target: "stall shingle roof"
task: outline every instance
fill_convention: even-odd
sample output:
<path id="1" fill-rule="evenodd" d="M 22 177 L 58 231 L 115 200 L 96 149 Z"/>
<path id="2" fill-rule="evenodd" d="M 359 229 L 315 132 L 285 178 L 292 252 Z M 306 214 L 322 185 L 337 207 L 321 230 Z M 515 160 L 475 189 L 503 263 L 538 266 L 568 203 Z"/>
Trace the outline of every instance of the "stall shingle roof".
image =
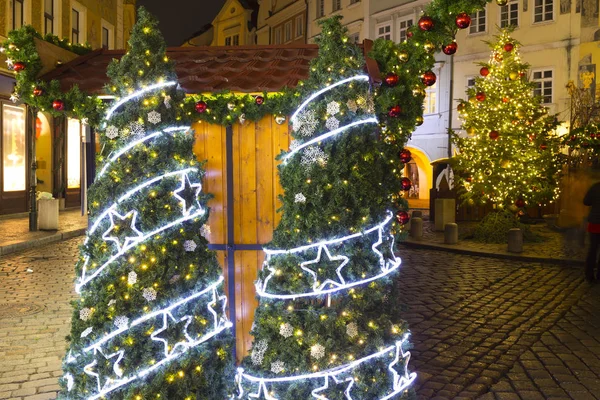
<path id="1" fill-rule="evenodd" d="M 299 81 L 308 78 L 309 62 L 318 55 L 317 45 L 282 45 L 278 46 L 199 47 L 179 47 L 167 49 L 167 54 L 174 62 L 179 81 L 184 90 L 189 93 L 200 93 L 217 92 L 226 90 L 241 92 L 274 92 L 286 87 L 295 87 Z M 114 58 L 120 58 L 124 55 L 124 50 L 107 50 L 99 49 L 69 62 L 42 76 L 44 80 L 56 79 L 60 81 L 62 90 L 65 91 L 76 84 L 84 91 L 91 94 L 102 94 L 104 85 L 108 82 L 106 71 L 109 62 Z"/>

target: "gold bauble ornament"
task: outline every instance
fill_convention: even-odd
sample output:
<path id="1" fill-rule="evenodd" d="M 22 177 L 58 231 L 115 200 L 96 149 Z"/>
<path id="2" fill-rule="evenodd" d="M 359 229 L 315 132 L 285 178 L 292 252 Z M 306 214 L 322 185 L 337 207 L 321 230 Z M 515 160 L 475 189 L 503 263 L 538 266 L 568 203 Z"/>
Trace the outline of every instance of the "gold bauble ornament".
<path id="1" fill-rule="evenodd" d="M 476 131 L 474 127 L 470 127 L 466 129 L 467 134 L 471 136 L 475 135 Z"/>
<path id="2" fill-rule="evenodd" d="M 501 167 L 505 169 L 510 167 L 510 161 L 508 160 L 502 160 L 500 166 L 501 164 Z"/>
<path id="3" fill-rule="evenodd" d="M 516 81 L 519 77 L 519 74 L 516 72 L 510 72 L 509 74 L 509 78 L 514 81 L 515 79 Z"/>
<path id="4" fill-rule="evenodd" d="M 415 121 L 416 126 L 421 126 L 424 122 L 424 118 L 420 116 L 418 116 Z"/>
<path id="5" fill-rule="evenodd" d="M 425 96 L 426 94 L 425 90 L 421 88 L 416 88 L 412 90 L 413 96 Z"/>
<path id="6" fill-rule="evenodd" d="M 424 48 L 426 52 L 430 53 L 434 51 L 435 49 L 435 45 L 431 42 L 430 41 L 426 41 L 424 44 Z"/>
<path id="7" fill-rule="evenodd" d="M 526 115 L 525 111 L 521 110 L 517 110 L 516 114 L 519 119 L 522 119 L 526 117 Z"/>
<path id="8" fill-rule="evenodd" d="M 398 58 L 400 62 L 404 63 L 408 61 L 409 60 L 409 56 L 408 53 L 404 52 L 400 52 L 398 55 Z"/>
<path id="9" fill-rule="evenodd" d="M 496 0 L 496 3 L 500 6 L 506 6 L 508 4 L 508 0 Z"/>

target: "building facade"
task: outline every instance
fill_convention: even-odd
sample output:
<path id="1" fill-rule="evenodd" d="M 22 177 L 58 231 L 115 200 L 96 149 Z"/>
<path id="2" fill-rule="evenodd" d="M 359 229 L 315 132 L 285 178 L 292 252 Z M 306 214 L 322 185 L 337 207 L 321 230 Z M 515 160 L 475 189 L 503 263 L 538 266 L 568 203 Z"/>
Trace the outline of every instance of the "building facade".
<path id="1" fill-rule="evenodd" d="M 277 44 L 303 44 L 307 43 L 307 29 L 308 25 L 307 14 L 307 3 L 304 1 L 286 0 L 263 0 L 260 4 L 258 16 L 257 35 L 257 44 L 262 45 Z"/>
<path id="2" fill-rule="evenodd" d="M 22 213 L 28 210 L 30 181 L 28 172 L 32 164 L 28 149 L 33 147 L 32 137 L 27 135 L 27 126 L 35 126 L 35 134 L 37 190 L 53 193 L 55 197 L 63 198 L 66 206 L 75 207 L 81 205 L 81 196 L 85 181 L 84 154 L 82 140 L 87 127 L 79 121 L 56 119 L 45 113 L 31 114 L 26 105 L 9 100 L 15 83 L 13 72 L 8 70 L 5 58 L 0 55 L 0 214 Z M 0 42 L 6 40 L 8 33 L 25 25 L 32 25 L 41 35 L 51 34 L 67 39 L 72 43 L 89 44 L 92 49 L 102 48 L 111 49 L 124 47 L 129 37 L 129 33 L 135 21 L 135 0 L 0 0 Z M 68 61 L 76 56 L 50 44 L 46 44 L 50 53 L 62 54 L 56 61 Z"/>
<path id="3" fill-rule="evenodd" d="M 370 38 L 369 34 L 370 30 L 370 8 L 372 3 L 376 3 L 382 0 L 306 0 L 308 4 L 308 36 L 309 42 L 314 42 L 314 38 L 320 34 L 319 20 L 336 15 L 341 15 L 343 18 L 342 23 L 348 30 L 348 34 L 351 41 L 355 43 L 359 43 L 366 39 Z"/>

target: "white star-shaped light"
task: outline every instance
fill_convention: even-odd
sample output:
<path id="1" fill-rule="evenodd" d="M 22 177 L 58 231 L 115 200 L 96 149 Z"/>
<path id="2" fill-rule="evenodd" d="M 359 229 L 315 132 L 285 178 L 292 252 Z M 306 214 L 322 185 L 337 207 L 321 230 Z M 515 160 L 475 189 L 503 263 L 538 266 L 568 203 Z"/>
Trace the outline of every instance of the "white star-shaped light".
<path id="1" fill-rule="evenodd" d="M 135 243 L 139 241 L 143 238 L 144 234 L 136 228 L 136 224 L 138 213 L 137 211 L 133 210 L 124 215 L 119 214 L 118 212 L 113 209 L 109 213 L 110 222 L 110 226 L 108 230 L 103 234 L 102 238 L 106 241 L 110 241 L 114 242 L 117 246 L 119 252 L 128 247 L 131 243 Z M 130 229 L 135 235 L 130 236 L 126 236 L 122 244 L 120 240 L 117 236 L 110 235 L 115 228 L 115 217 L 119 220 L 124 221 L 131 218 Z"/>
<path id="2" fill-rule="evenodd" d="M 70 392 L 72 389 L 74 385 L 74 379 L 72 375 L 73 374 L 67 373 L 64 376 L 63 374 L 63 379 L 66 380 L 67 384 L 67 390 Z"/>
<path id="3" fill-rule="evenodd" d="M 155 341 L 159 341 L 163 343 L 164 347 L 165 357 L 169 357 L 171 355 L 175 353 L 178 348 L 182 347 L 184 350 L 188 348 L 194 341 L 190 336 L 187 331 L 188 327 L 192 321 L 192 316 L 186 316 L 182 317 L 179 321 L 175 319 L 171 313 L 167 311 L 168 312 L 163 313 L 163 326 L 159 329 L 155 331 L 151 334 L 151 339 Z M 169 320 L 175 323 L 185 321 L 184 330 L 184 335 L 187 341 L 181 341 L 174 344 L 170 350 L 168 340 L 156 336 L 164 331 L 168 329 L 169 324 Z"/>
<path id="4" fill-rule="evenodd" d="M 120 380 L 114 380 L 110 378 L 107 378 L 103 386 L 102 381 L 102 377 L 97 373 L 93 371 L 93 367 L 97 365 L 98 362 L 95 358 L 93 362 L 84 366 L 84 373 L 88 375 L 96 378 L 97 382 L 98 393 L 105 390 L 113 385 L 118 385 Z M 124 349 L 111 354 L 106 355 L 98 348 L 94 348 L 94 355 L 99 353 L 107 360 L 111 359 L 116 358 L 113 364 L 113 371 L 120 379 L 123 375 L 123 371 L 119 365 L 119 364 L 124 356 Z"/>
<path id="5" fill-rule="evenodd" d="M 265 382 L 261 380 L 259 384 L 258 392 L 249 394 L 249 397 L 260 399 L 271 400 L 278 400 L 278 399 L 272 396 L 271 396 L 266 387 L 266 386 Z"/>
<path id="6" fill-rule="evenodd" d="M 384 242 L 384 238 L 383 227 L 378 228 L 378 240 L 372 245 L 372 249 L 374 253 L 378 256 L 381 269 L 384 272 L 386 272 L 393 268 L 397 267 L 401 262 L 400 258 L 396 257 L 393 252 L 394 244 L 394 236 L 390 234 L 385 234 L 388 235 L 387 239 L 391 240 L 390 249 L 390 253 L 394 259 L 386 259 L 381 251 L 377 250 Z"/>
<path id="7" fill-rule="evenodd" d="M 105 135 L 110 139 L 115 139 L 119 134 L 119 130 L 116 126 L 112 125 L 106 128 Z"/>
<path id="8" fill-rule="evenodd" d="M 345 285 L 345 280 L 341 273 L 342 269 L 348 264 L 349 258 L 345 256 L 332 256 L 328 249 L 326 245 L 320 245 L 318 251 L 317 256 L 314 260 L 302 262 L 300 266 L 302 269 L 312 275 L 314 279 L 313 290 L 317 291 L 322 291 L 328 285 L 339 287 Z M 339 283 L 330 279 L 324 281 L 319 284 L 317 272 L 314 271 L 307 267 L 310 265 L 315 264 L 320 262 L 323 250 L 330 261 L 343 261 L 337 268 L 336 273 L 339 279 Z"/>
<path id="9" fill-rule="evenodd" d="M 157 123 L 161 122 L 161 115 L 159 112 L 155 111 L 150 111 L 147 116 L 148 122 L 149 122 L 153 124 L 157 124 Z"/>
<path id="10" fill-rule="evenodd" d="M 8 68 L 11 69 L 14 65 L 14 61 L 12 59 L 8 58 L 7 58 L 5 62 L 6 62 Z"/>
<path id="11" fill-rule="evenodd" d="M 87 337 L 93 330 L 93 328 L 91 327 L 86 328 L 81 334 L 80 337 L 83 338 Z"/>
<path id="12" fill-rule="evenodd" d="M 338 102 L 334 101 L 333 101 L 327 104 L 327 114 L 332 115 L 334 115 L 340 112 L 340 105 Z"/>
<path id="13" fill-rule="evenodd" d="M 351 377 L 345 378 L 347 379 L 338 380 L 335 375 L 333 376 L 326 376 L 324 385 L 312 391 L 312 395 L 317 399 L 322 400 L 329 400 L 329 398 L 323 395 L 317 393 L 322 392 L 329 388 L 329 379 L 332 377 L 336 385 L 346 382 L 349 382 L 347 387 L 344 393 L 347 400 L 352 400 L 350 393 L 354 383 L 354 379 Z"/>
<path id="14" fill-rule="evenodd" d="M 217 289 L 213 287 L 212 294 L 212 300 L 208 303 L 207 307 L 209 311 L 213 315 L 214 321 L 214 329 L 216 330 L 228 322 L 226 315 L 227 300 L 227 296 L 223 295 L 219 295 Z M 221 317 L 219 317 L 219 313 L 213 308 L 219 304 L 217 303 L 221 303 L 220 311 Z"/>
<path id="15" fill-rule="evenodd" d="M 196 243 L 192 240 L 186 240 L 183 245 L 185 251 L 188 252 L 193 252 L 196 248 L 197 247 Z"/>
<path id="16" fill-rule="evenodd" d="M 187 173 L 182 174 L 181 185 L 173 194 L 180 202 L 182 207 L 182 212 L 184 216 L 189 216 L 194 208 L 202 208 L 198 200 L 198 197 L 201 191 L 202 187 L 201 183 L 196 183 L 192 184 Z M 187 190 L 195 190 L 194 200 L 188 205 L 187 201 L 179 194 Z"/>
<path id="17" fill-rule="evenodd" d="M 397 341 L 396 343 L 395 356 L 391 363 L 389 364 L 388 369 L 393 375 L 393 387 L 395 391 L 401 390 L 401 389 L 409 384 L 413 377 L 409 375 L 408 370 L 408 365 L 410 358 L 410 352 L 404 352 L 402 348 L 403 341 Z M 398 373 L 394 366 L 400 364 L 401 360 L 403 360 L 406 359 L 406 362 L 404 362 L 404 374 L 402 375 Z M 414 373 L 411 375 L 415 375 Z"/>

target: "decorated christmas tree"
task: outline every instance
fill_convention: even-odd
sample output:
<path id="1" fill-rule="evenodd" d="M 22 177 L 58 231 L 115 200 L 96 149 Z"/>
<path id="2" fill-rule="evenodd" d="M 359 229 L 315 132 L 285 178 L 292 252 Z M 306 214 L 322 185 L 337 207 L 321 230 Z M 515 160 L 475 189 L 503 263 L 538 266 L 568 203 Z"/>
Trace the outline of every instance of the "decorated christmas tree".
<path id="1" fill-rule="evenodd" d="M 311 64 L 311 75 L 299 88 L 301 104 L 290 118 L 294 140 L 290 151 L 280 154 L 279 174 L 285 193 L 282 197 L 282 217 L 271 244 L 265 249 L 266 259 L 256 284 L 259 303 L 252 332 L 254 340 L 250 355 L 243 362 L 237 373 L 238 399 L 385 399 L 402 397 L 417 375 L 408 371 L 408 333 L 406 323 L 398 318 L 398 304 L 392 294 L 392 278 L 397 275 L 401 260 L 394 254 L 395 234 L 400 230 L 397 216 L 405 223 L 405 214 L 392 199 L 402 190 L 397 149 L 383 141 L 376 116 L 370 79 L 363 71 L 365 62 L 360 48 L 348 42 L 345 29 L 336 18 L 322 23 L 323 34 L 318 39 L 320 54 Z"/>
<path id="2" fill-rule="evenodd" d="M 541 204 L 555 199 L 559 192 L 558 184 L 559 164 L 555 117 L 549 116 L 547 108 L 542 105 L 542 97 L 535 94 L 536 84 L 527 80 L 528 65 L 521 60 L 519 53 L 520 44 L 510 36 L 510 30 L 503 30 L 494 43 L 489 43 L 492 50 L 489 62 L 481 66 L 480 77 L 476 78 L 474 87 L 468 90 L 468 101 L 462 101 L 458 108 L 467 137 L 455 135 L 455 143 L 460 153 L 453 159 L 455 178 L 463 190 L 461 194 L 463 199 L 472 204 L 491 203 L 509 208 Z"/>
<path id="3" fill-rule="evenodd" d="M 63 397 L 71 399 L 222 399 L 228 397 L 231 377 L 234 373 L 231 351 L 233 342 L 229 329 L 221 270 L 214 253 L 207 249 L 207 195 L 201 192 L 204 171 L 192 152 L 194 136 L 184 121 L 180 107 L 185 95 L 178 87 L 172 62 L 166 56 L 164 40 L 157 28 L 157 21 L 141 7 L 130 40 L 130 50 L 120 61 L 114 60 L 107 71 L 112 83 L 106 89 L 117 97 L 107 111 L 100 131 L 103 147 L 99 160 L 97 179 L 89 191 L 90 226 L 76 268 L 76 290 L 80 296 L 75 302 L 68 354 L 64 361 L 64 375 L 61 381 Z"/>

